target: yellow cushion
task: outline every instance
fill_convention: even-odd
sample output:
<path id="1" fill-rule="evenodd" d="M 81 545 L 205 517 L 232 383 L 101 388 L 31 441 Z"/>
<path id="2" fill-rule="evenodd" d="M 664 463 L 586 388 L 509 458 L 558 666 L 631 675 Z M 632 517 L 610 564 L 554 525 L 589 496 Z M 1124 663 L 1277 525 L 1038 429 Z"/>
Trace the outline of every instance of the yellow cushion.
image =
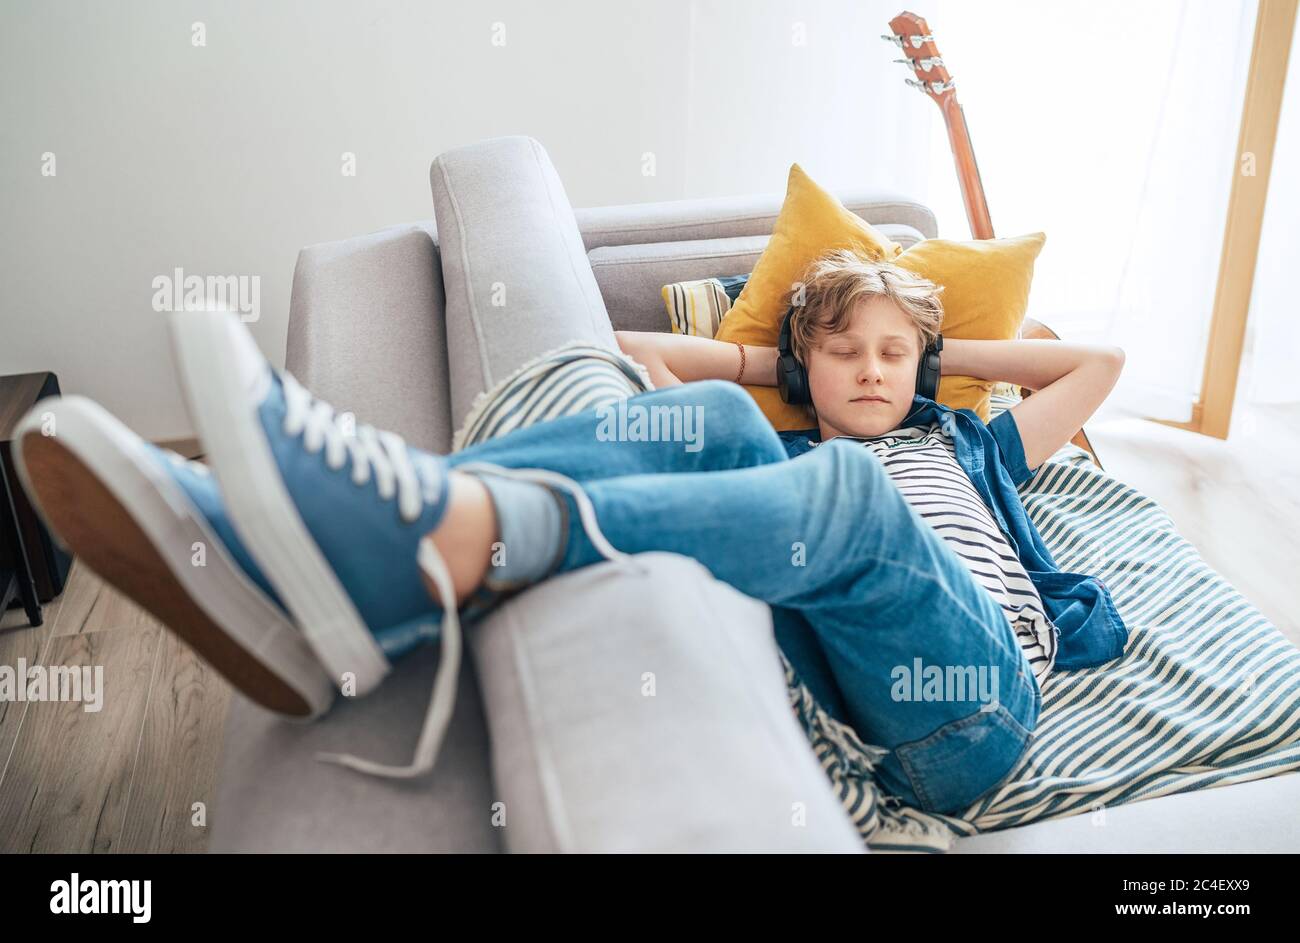
<path id="1" fill-rule="evenodd" d="M 715 338 L 721 341 L 775 347 L 781 321 L 787 310 L 781 301 L 816 258 L 838 248 L 852 248 L 872 259 L 894 259 L 902 249 L 841 204 L 839 200 L 819 186 L 795 163 L 789 171 L 786 197 L 769 242 L 735 304 L 723 319 Z M 807 408 L 784 403 L 775 387 L 747 386 L 748 390 L 777 430 L 802 429 L 815 425 Z"/>
<path id="2" fill-rule="evenodd" d="M 1009 239 L 965 242 L 926 240 L 905 251 L 846 208 L 795 164 L 790 169 L 786 198 L 768 244 L 738 300 L 724 318 L 716 335 L 717 340 L 775 347 L 781 322 L 787 310 L 782 300 L 814 259 L 839 248 L 851 248 L 874 260 L 890 260 L 941 285 L 945 314 L 942 330 L 946 339 L 1015 339 L 1025 314 L 1034 263 L 1046 237 L 1041 233 Z M 941 382 L 938 400 L 953 408 L 971 408 L 987 421 L 992 383 L 967 377 L 945 376 Z M 802 429 L 814 424 L 810 410 L 782 402 L 776 387 L 746 387 L 777 430 Z"/>
<path id="3" fill-rule="evenodd" d="M 892 261 L 944 287 L 940 296 L 944 310 L 942 329 L 945 339 L 976 339 L 1009 340 L 1017 338 L 1027 309 L 1034 264 L 1046 238 L 1041 232 L 1019 237 L 961 242 L 937 239 L 920 241 Z M 989 418 L 989 398 L 995 382 L 957 375 L 943 375 L 936 400 L 955 409 L 973 409 L 986 423 Z"/>

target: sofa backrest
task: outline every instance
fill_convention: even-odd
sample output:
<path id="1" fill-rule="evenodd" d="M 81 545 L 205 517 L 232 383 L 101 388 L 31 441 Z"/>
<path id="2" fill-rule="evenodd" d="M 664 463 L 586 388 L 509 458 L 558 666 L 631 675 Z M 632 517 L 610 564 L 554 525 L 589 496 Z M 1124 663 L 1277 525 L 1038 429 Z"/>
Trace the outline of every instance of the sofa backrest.
<path id="1" fill-rule="evenodd" d="M 442 273 L 436 226 L 428 219 L 357 237 L 303 248 L 294 273 L 285 366 L 318 395 L 364 421 L 397 431 L 417 446 L 441 452 L 449 449 L 452 433 Z M 690 279 L 741 274 L 750 271 L 768 241 L 783 199 L 780 194 L 576 209 L 575 217 L 614 329 L 671 330 L 660 292 L 663 284 Z M 931 210 L 915 202 L 880 194 L 844 193 L 841 202 L 904 246 L 938 234 Z"/>
<path id="2" fill-rule="evenodd" d="M 575 210 L 575 214 L 613 326 L 618 330 L 667 331 L 672 328 L 659 290 L 666 284 L 685 280 L 738 275 L 750 272 L 769 240 L 784 198 L 779 194 L 615 206 Z M 906 248 L 920 240 L 938 235 L 934 214 L 921 204 L 885 195 L 861 192 L 840 194 L 842 204 Z"/>

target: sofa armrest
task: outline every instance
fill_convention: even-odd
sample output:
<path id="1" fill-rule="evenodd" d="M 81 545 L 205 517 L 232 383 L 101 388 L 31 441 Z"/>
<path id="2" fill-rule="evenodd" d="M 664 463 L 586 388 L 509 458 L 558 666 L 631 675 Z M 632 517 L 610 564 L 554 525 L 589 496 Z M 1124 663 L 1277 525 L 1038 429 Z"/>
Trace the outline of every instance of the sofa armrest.
<path id="1" fill-rule="evenodd" d="M 605 246 L 661 243 L 752 236 L 770 236 L 785 197 L 780 193 L 610 206 L 579 209 L 574 213 L 588 251 Z M 876 191 L 848 191 L 837 194 L 845 207 L 873 225 L 897 225 L 911 227 L 927 239 L 938 235 L 934 213 L 922 204 L 898 195 Z"/>
<path id="2" fill-rule="evenodd" d="M 528 852 L 781 851 L 861 852 L 864 847 L 792 714 L 767 606 L 714 579 L 697 561 L 671 553 L 638 554 L 631 563 L 589 566 L 538 585 L 503 606 L 469 634 L 490 732 L 493 775 L 507 850 Z"/>
<path id="3" fill-rule="evenodd" d="M 544 148 L 534 138 L 518 135 L 494 138 L 438 154 L 430 168 L 431 189 L 441 242 L 446 296 L 446 332 L 452 400 L 452 418 L 459 427 L 477 396 L 538 355 L 575 340 L 617 351 L 617 343 L 564 187 Z"/>
<path id="4" fill-rule="evenodd" d="M 447 355 L 445 339 L 443 286 L 436 232 L 430 222 L 393 227 L 372 234 L 302 248 L 294 271 L 285 367 L 317 395 L 362 420 L 399 433 L 415 446 L 445 452 L 451 440 Z"/>

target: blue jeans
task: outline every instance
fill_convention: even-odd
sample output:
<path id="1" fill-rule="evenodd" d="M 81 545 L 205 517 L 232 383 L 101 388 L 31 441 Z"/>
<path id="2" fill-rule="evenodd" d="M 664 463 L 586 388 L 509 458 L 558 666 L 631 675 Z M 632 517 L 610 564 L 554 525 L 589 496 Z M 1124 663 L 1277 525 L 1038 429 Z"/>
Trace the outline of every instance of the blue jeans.
<path id="1" fill-rule="evenodd" d="M 792 665 L 822 704 L 867 742 L 891 750 L 876 768 L 883 789 L 921 810 L 957 814 L 1004 779 L 1027 748 L 1041 705 L 1041 694 L 1004 613 L 939 536 L 910 508 L 871 450 L 837 439 L 792 460 L 750 396 L 733 384 L 710 380 L 651 392 L 629 399 L 628 407 L 679 407 L 696 410 L 702 421 L 698 450 L 689 450 L 682 441 L 606 441 L 607 420 L 597 409 L 525 429 L 451 456 L 452 467 L 472 460 L 553 470 L 582 483 L 603 533 L 613 546 L 628 553 L 669 551 L 695 558 L 720 580 L 772 606 L 780 643 Z M 582 528 L 570 497 L 570 526 L 560 573 L 604 560 Z"/>

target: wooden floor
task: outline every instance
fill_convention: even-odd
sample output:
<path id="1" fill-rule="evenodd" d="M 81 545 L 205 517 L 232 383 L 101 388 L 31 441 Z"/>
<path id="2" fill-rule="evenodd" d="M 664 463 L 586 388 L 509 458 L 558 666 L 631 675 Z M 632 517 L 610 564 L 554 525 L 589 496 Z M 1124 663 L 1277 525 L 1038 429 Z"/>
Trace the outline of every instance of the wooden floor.
<path id="1" fill-rule="evenodd" d="M 65 594 L 45 607 L 45 625 L 26 628 L 21 609 L 8 611 L 0 623 L 0 665 L 51 665 L 103 667 L 102 710 L 87 713 L 79 702 L 0 702 L 0 852 L 196 852 L 207 847 L 206 821 L 231 691 L 227 684 L 149 616 L 103 583 L 89 569 L 75 564 Z"/>
<path id="2" fill-rule="evenodd" d="M 0 703 L 0 851 L 69 852 L 203 851 L 207 828 L 195 822 L 197 803 L 209 811 L 230 689 L 160 626 L 82 567 L 75 567 L 66 593 L 46 609 L 46 624 L 37 630 L 23 627 L 21 610 L 12 610 L 0 620 L 0 665 L 103 665 L 105 690 L 103 711 L 87 714 L 79 703 Z M 1227 443 L 1136 419 L 1089 426 L 1090 437 L 1108 471 L 1155 497 L 1209 562 L 1257 604 L 1292 641 L 1300 645 L 1300 619 L 1287 594 L 1300 576 L 1300 405 L 1253 410 L 1240 416 Z"/>

